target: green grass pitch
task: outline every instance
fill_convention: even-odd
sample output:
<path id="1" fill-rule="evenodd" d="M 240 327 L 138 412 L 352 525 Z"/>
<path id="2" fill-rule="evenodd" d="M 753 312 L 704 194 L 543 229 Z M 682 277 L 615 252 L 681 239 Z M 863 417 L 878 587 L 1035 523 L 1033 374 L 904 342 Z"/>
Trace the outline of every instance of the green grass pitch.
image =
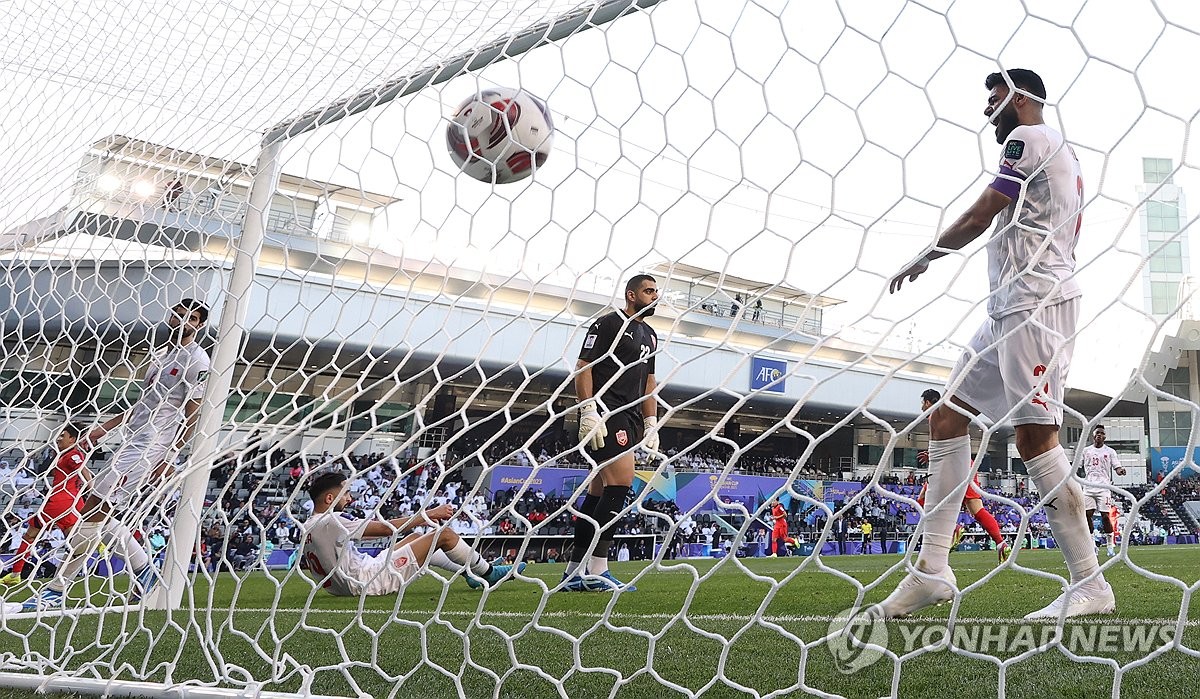
<path id="1" fill-rule="evenodd" d="M 9 670 L 46 655 L 86 676 L 161 680 L 215 682 L 222 676 L 261 683 L 262 690 L 373 697 L 557 697 L 556 679 L 567 697 L 666 698 L 692 692 L 706 697 L 797 696 L 809 691 L 849 697 L 890 696 L 896 672 L 900 697 L 997 697 L 1001 671 L 995 661 L 945 649 L 911 656 L 899 664 L 887 656 L 848 675 L 840 671 L 829 647 L 823 642 L 835 614 L 855 603 L 856 585 L 874 583 L 899 557 L 875 555 L 819 559 L 795 573 L 800 558 L 743 560 L 750 573 L 731 562 L 679 561 L 639 578 L 637 593 L 543 593 L 535 582 L 513 580 L 483 596 L 458 579 L 447 587 L 429 575 L 412 584 L 401 598 L 333 598 L 295 577 L 221 575 L 213 588 L 201 581 L 188 591 L 194 606 L 174 613 L 142 612 L 6 621 L 0 635 L 0 662 Z M 1120 697 L 1200 696 L 1200 652 L 1200 624 L 1200 605 L 1190 601 L 1169 643 L 1156 636 L 1149 650 L 1097 652 L 1091 661 L 1072 660 L 1057 648 L 1033 653 L 1003 670 L 1006 697 L 1112 697 L 1115 669 L 1157 654 L 1121 675 Z M 1182 582 L 1152 580 L 1121 560 L 1105 572 L 1117 595 L 1119 628 L 1179 622 L 1186 587 L 1194 590 L 1200 577 L 1200 546 L 1131 548 L 1132 565 Z M 1006 570 L 964 597 L 958 611 L 958 633 L 1019 622 L 1021 615 L 1049 603 L 1059 591 L 1053 579 Z M 911 622 L 888 622 L 886 647 L 904 655 L 906 639 L 923 629 L 945 627 L 950 605 L 924 612 Z M 952 554 L 961 588 L 994 569 L 994 552 Z M 1058 551 L 1023 551 L 1018 563 L 1042 571 L 1066 573 Z M 561 578 L 563 565 L 533 565 L 525 573 L 552 586 Z M 897 572 L 865 592 L 865 602 L 882 600 L 900 578 Z M 616 575 L 630 579 L 643 563 L 614 564 Z M 317 669 L 309 686 L 302 686 L 300 667 Z M 1088 629 L 1100 621 L 1093 618 L 1067 624 Z M 0 697 L 36 696 L 28 692 L 0 690 Z M 786 580 L 771 593 L 770 580 Z"/>

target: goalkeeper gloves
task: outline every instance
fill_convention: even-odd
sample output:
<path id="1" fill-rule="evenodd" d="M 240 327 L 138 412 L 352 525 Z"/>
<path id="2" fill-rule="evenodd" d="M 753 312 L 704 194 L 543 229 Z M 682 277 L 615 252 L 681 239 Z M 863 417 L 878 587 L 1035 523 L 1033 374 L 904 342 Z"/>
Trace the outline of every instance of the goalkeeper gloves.
<path id="1" fill-rule="evenodd" d="M 607 429 L 597 410 L 594 402 L 587 402 L 581 408 L 579 427 L 579 438 L 581 443 L 588 443 L 593 450 L 598 450 L 604 446 L 604 441 L 607 434 Z"/>
<path id="2" fill-rule="evenodd" d="M 644 418 L 644 440 L 643 445 L 646 450 L 653 452 L 659 452 L 660 446 L 660 437 L 658 433 L 658 421 L 656 416 L 648 416 Z"/>

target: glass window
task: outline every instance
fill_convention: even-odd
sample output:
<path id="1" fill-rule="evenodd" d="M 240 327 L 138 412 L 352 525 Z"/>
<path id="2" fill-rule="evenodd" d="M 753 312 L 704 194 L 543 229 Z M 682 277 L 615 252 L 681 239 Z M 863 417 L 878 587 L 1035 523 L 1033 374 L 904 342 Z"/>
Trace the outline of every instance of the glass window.
<path id="1" fill-rule="evenodd" d="M 1152 232 L 1160 232 L 1173 233 L 1179 231 L 1179 212 L 1178 207 L 1175 203 L 1165 202 L 1149 201 L 1145 203 L 1147 218 L 1147 231 Z"/>
<path id="2" fill-rule="evenodd" d="M 400 434 L 406 433 L 411 417 L 407 414 L 410 410 L 410 406 L 399 403 L 379 403 L 369 400 L 361 400 L 354 403 L 350 427 L 350 432 L 374 432 Z"/>
<path id="3" fill-rule="evenodd" d="M 1187 411 L 1159 411 L 1159 438 L 1160 446 L 1186 446 L 1191 431 L 1192 421 L 1192 414 Z"/>
<path id="4" fill-rule="evenodd" d="M 1178 305 L 1178 282 L 1155 281 L 1151 283 L 1151 297 L 1152 313 L 1161 315 L 1165 315 L 1174 312 Z"/>
<path id="5" fill-rule="evenodd" d="M 1151 254 L 1149 267 L 1151 272 L 1174 273 L 1183 273 L 1181 242 L 1177 241 L 1162 243 L 1161 249 Z"/>
<path id="6" fill-rule="evenodd" d="M 1190 396 L 1190 371 L 1188 367 L 1178 367 L 1168 370 L 1161 387 L 1163 391 L 1187 400 Z M 1183 413 L 1187 416 L 1191 413 Z"/>
<path id="7" fill-rule="evenodd" d="M 1173 169 L 1173 165 L 1171 159 L 1157 158 L 1143 158 L 1144 182 L 1149 184 L 1166 183 L 1171 184 L 1171 173 Z"/>

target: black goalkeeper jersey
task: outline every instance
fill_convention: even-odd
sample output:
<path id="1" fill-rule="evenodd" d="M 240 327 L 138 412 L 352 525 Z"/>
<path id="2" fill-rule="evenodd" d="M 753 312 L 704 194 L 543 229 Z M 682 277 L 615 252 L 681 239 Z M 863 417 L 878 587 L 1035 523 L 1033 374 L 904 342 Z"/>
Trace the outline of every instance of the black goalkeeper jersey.
<path id="1" fill-rule="evenodd" d="M 631 320 L 621 311 L 613 311 L 594 321 L 585 338 L 578 358 L 592 364 L 592 380 L 594 395 L 608 411 L 624 408 L 635 408 L 644 396 L 647 377 L 655 373 L 655 361 L 652 355 L 657 346 L 657 334 L 647 323 Z"/>

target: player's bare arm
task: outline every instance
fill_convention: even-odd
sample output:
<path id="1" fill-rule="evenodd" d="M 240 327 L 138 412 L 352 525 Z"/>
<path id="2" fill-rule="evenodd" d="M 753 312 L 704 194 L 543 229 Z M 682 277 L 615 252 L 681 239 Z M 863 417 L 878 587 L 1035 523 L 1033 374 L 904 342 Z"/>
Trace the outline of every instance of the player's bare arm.
<path id="1" fill-rule="evenodd" d="M 911 282 L 927 270 L 930 261 L 947 255 L 949 251 L 961 249 L 984 233 L 997 215 L 1011 204 L 1013 199 L 989 186 L 970 207 L 943 231 L 935 247 L 927 251 L 908 265 L 890 281 L 889 292 L 894 293 L 900 289 L 906 279 Z"/>
<path id="2" fill-rule="evenodd" d="M 385 521 L 379 520 L 369 522 L 364 529 L 363 536 L 367 538 L 386 537 L 398 533 L 406 533 L 417 527 L 445 521 L 450 519 L 456 514 L 453 505 L 446 504 L 425 510 L 407 518 L 401 518 Z"/>

